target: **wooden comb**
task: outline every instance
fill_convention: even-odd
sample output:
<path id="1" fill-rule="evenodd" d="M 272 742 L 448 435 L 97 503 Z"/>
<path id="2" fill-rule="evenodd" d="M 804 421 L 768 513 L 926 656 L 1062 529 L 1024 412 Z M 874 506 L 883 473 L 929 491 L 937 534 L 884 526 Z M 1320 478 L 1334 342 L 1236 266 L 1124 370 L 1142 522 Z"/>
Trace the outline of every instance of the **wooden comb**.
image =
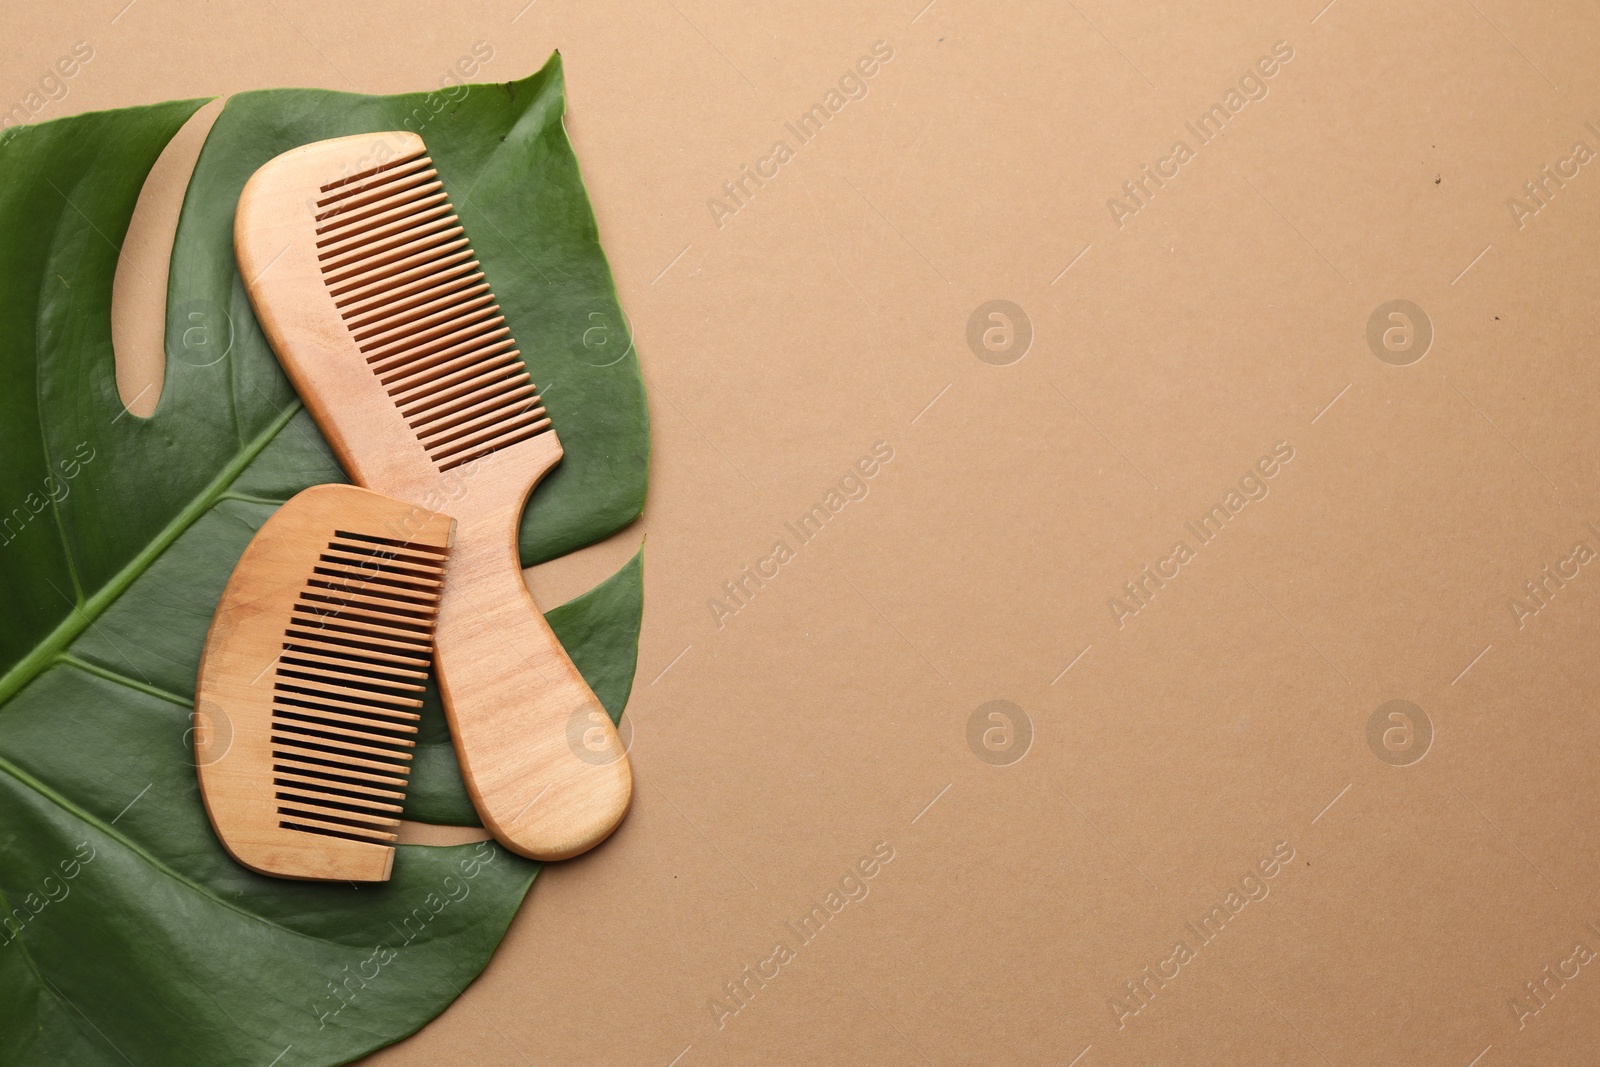
<path id="1" fill-rule="evenodd" d="M 209 629 L 197 681 L 195 745 L 201 790 L 214 828 L 228 851 L 243 865 L 264 874 L 303 879 L 381 881 L 389 878 L 402 806 L 454 521 L 448 517 L 353 486 L 327 485 L 304 490 L 279 508 L 256 533 L 232 573 Z"/>
<path id="2" fill-rule="evenodd" d="M 632 791 L 631 768 L 609 717 L 545 622 L 523 581 L 515 537 L 526 497 L 563 454 L 559 441 L 424 145 L 414 133 L 387 132 L 316 142 L 275 157 L 254 174 L 240 195 L 234 232 L 237 261 L 259 321 L 292 381 L 351 477 L 362 486 L 427 507 L 448 506 L 460 525 L 440 608 L 435 653 L 439 682 L 466 784 L 486 828 L 509 849 L 534 859 L 562 859 L 601 842 L 627 813 Z"/>

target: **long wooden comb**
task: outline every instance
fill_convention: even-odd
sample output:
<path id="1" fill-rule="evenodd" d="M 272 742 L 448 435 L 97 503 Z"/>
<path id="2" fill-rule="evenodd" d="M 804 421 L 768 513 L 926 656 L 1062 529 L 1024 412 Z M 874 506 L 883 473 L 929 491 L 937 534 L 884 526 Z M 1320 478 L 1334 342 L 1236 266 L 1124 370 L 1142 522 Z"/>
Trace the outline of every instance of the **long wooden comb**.
<path id="1" fill-rule="evenodd" d="M 487 829 L 508 848 L 535 859 L 563 859 L 599 844 L 623 818 L 631 801 L 632 772 L 610 719 L 549 628 L 523 581 L 515 542 L 526 497 L 562 455 L 561 445 L 421 139 L 412 133 L 388 132 L 317 142 L 278 156 L 256 172 L 241 193 L 235 224 L 235 248 L 242 276 L 263 329 L 294 384 L 350 475 L 360 485 L 428 507 L 448 507 L 460 525 L 440 609 L 436 653 L 440 686 L 468 790 Z"/>
<path id="2" fill-rule="evenodd" d="M 304 490 L 273 514 L 252 539 L 230 577 L 208 633 L 196 688 L 196 760 L 205 805 L 221 841 L 238 862 L 261 873 L 304 879 L 383 881 L 389 877 L 419 714 L 454 520 L 354 486 L 326 485 Z"/>

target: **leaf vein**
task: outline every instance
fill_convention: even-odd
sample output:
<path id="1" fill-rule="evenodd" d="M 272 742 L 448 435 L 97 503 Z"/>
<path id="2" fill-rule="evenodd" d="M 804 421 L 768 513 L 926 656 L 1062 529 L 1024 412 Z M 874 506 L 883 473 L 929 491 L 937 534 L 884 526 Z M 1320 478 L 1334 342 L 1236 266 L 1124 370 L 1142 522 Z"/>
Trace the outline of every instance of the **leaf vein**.
<path id="1" fill-rule="evenodd" d="M 245 909 L 219 896 L 208 887 L 171 868 L 107 823 L 81 808 L 1 755 L 0 770 L 127 850 L 144 861 L 154 870 L 189 888 L 201 897 L 225 909 L 278 931 L 320 944 L 337 945 L 341 944 L 282 925 Z"/>
<path id="2" fill-rule="evenodd" d="M 42 455 L 45 472 L 45 491 L 51 502 L 52 518 L 62 545 L 63 558 L 78 604 L 82 604 L 85 598 L 78 575 L 69 538 L 60 510 L 59 502 L 49 490 L 48 485 L 54 466 L 45 419 L 45 406 L 43 393 L 44 373 L 36 360 L 35 369 L 35 404 L 38 416 Z M 43 285 L 39 292 L 39 308 L 35 315 L 35 352 L 44 351 L 45 314 L 43 308 L 45 301 Z M 61 226 L 57 224 L 52 247 L 60 240 Z"/>
<path id="3" fill-rule="evenodd" d="M 0 677 L 0 706 L 46 668 L 182 534 L 212 507 L 220 496 L 300 409 L 300 401 L 295 399 L 245 448 L 236 454 L 189 504 L 151 539 L 142 550 L 92 597 L 65 618 L 35 650 Z"/>
<path id="4" fill-rule="evenodd" d="M 145 682 L 139 681 L 113 670 L 80 658 L 71 653 L 63 652 L 57 657 L 56 662 L 61 665 L 73 667 L 101 678 L 136 690 L 180 706 L 192 707 L 194 702 L 192 697 L 185 697 Z"/>

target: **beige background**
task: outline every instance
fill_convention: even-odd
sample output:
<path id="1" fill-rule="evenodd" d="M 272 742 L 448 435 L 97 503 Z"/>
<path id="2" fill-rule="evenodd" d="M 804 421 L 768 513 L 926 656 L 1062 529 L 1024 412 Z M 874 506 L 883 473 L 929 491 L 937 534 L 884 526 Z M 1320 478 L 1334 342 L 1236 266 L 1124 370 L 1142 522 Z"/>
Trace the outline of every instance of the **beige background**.
<path id="1" fill-rule="evenodd" d="M 651 497 L 642 523 L 531 578 L 550 605 L 610 574 L 648 533 L 646 618 L 631 718 L 638 801 L 620 833 L 589 857 L 546 868 L 486 974 L 436 1022 L 371 1062 L 521 1064 L 1434 1064 L 1456 1067 L 1588 1062 L 1600 1036 L 1600 966 L 1580 968 L 1520 1029 L 1508 1002 L 1582 943 L 1600 949 L 1594 685 L 1599 568 L 1586 566 L 1520 628 L 1508 602 L 1582 542 L 1600 552 L 1594 302 L 1600 166 L 1589 164 L 1519 229 L 1506 201 L 1600 126 L 1592 8 L 1500 0 L 1232 2 L 1184 7 L 1113 2 L 752 5 L 696 0 L 366 5 L 112 1 L 8 7 L 0 18 L 1 98 L 19 102 L 79 39 L 96 55 L 39 116 L 289 84 L 385 93 L 428 89 L 480 40 L 494 48 L 483 79 L 524 77 L 559 46 L 566 60 L 572 133 L 641 355 L 655 422 Z M 146 193 L 118 289 L 118 352 L 125 394 L 153 406 L 166 252 L 184 181 L 213 106 L 173 145 Z M 1295 53 L 1227 127 L 1119 229 L 1105 203 L 1176 140 L 1279 40 Z M 720 228 L 707 205 L 880 40 L 895 54 L 854 100 Z M 895 457 L 720 630 L 708 603 L 881 440 Z M 1393 298 L 1420 304 L 1435 332 L 1424 359 L 1396 368 L 1368 350 L 1367 318 Z M 980 361 L 966 343 L 968 316 L 991 298 L 1019 304 L 1034 331 L 1026 356 L 1004 367 Z M 1391 698 L 1418 704 L 1435 731 L 1425 759 L 1393 767 L 1369 748 L 1367 722 Z M 968 748 L 968 718 L 990 699 L 1015 701 L 1032 728 L 1025 757 L 999 766 Z M 786 930 L 881 841 L 895 856 L 809 945 Z M 1185 531 L 1281 441 L 1294 456 L 1204 548 Z M 1208 945 L 1186 932 L 1282 842 L 1294 854 Z M 1182 538 L 1195 557 L 1120 629 L 1106 603 Z M 1183 936 L 1196 957 L 1121 1026 L 1109 1001 Z M 798 955 L 719 1028 L 709 1002 L 783 938 Z"/>

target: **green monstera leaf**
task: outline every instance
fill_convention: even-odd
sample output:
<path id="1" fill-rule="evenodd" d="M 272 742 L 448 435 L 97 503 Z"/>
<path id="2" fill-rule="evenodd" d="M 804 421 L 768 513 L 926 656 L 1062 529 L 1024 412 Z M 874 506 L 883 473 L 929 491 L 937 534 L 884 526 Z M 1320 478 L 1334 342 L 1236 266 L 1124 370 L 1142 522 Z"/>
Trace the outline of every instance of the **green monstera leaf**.
<path id="1" fill-rule="evenodd" d="M 252 93 L 230 99 L 209 136 L 188 191 L 171 264 L 166 385 L 151 419 L 125 413 L 115 387 L 109 305 L 119 249 L 142 185 L 161 150 L 203 101 L 187 101 L 73 117 L 0 135 L 0 659 L 0 1064 L 336 1064 L 408 1035 L 444 1008 L 483 968 L 531 884 L 538 867 L 488 843 L 446 847 L 400 846 L 391 881 L 379 887 L 299 883 L 259 877 L 233 863 L 214 839 L 198 795 L 190 735 L 194 680 L 206 627 L 229 573 L 251 535 L 285 498 L 314 483 L 346 480 L 269 351 L 246 301 L 231 254 L 231 216 L 244 179 L 267 158 L 309 140 L 420 125 L 561 434 L 567 458 L 534 497 L 521 528 L 524 561 L 545 560 L 598 540 L 632 521 L 643 504 L 648 442 L 642 382 L 561 115 L 565 104 L 558 58 L 522 82 L 384 99 L 301 89 Z M 639 557 L 599 588 L 550 613 L 550 622 L 615 718 L 631 689 L 642 601 Z M 424 721 L 409 815 L 439 822 L 473 822 L 436 700 Z"/>

